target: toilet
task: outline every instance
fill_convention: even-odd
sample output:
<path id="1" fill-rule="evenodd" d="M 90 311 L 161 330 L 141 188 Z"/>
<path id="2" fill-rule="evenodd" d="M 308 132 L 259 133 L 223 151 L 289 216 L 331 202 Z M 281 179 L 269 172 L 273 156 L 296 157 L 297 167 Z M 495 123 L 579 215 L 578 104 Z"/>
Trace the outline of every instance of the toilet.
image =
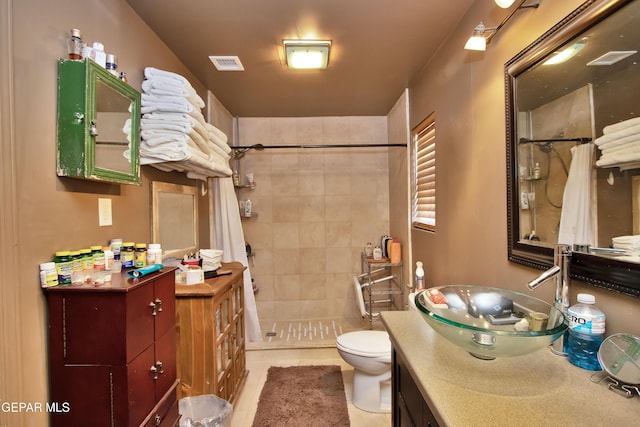
<path id="1" fill-rule="evenodd" d="M 352 402 L 356 407 L 365 411 L 379 413 L 387 413 L 391 411 L 391 365 L 392 353 L 391 344 L 387 332 L 383 331 L 365 330 L 345 333 L 337 337 L 336 346 L 341 357 L 354 368 L 354 376 Z M 415 293 L 409 293 L 408 298 L 408 310 L 418 310 L 415 305 Z"/>
<path id="2" fill-rule="evenodd" d="M 341 357 L 354 368 L 354 373 L 352 403 L 358 408 L 368 412 L 387 413 L 391 411 L 391 344 L 387 332 L 383 331 L 366 330 L 345 333 L 337 337 L 336 346 Z"/>

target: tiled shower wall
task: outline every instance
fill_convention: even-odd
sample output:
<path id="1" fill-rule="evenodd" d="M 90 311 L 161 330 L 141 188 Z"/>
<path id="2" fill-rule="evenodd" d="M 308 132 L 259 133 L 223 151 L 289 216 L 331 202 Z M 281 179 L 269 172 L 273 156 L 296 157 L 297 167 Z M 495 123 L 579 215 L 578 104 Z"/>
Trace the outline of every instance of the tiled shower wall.
<path id="1" fill-rule="evenodd" d="M 343 319 L 360 318 L 352 282 L 353 275 L 360 273 L 360 254 L 368 241 L 379 242 L 381 236 L 389 233 L 388 148 L 295 148 L 252 150 L 236 163 L 243 184 L 247 173 L 254 173 L 256 189 L 240 189 L 238 198 L 242 201 L 250 198 L 255 217 L 242 219 L 246 242 L 252 246 L 255 257 L 249 261 L 252 275 L 259 290 L 255 298 L 261 322 L 288 320 Z M 238 123 L 238 146 L 262 144 L 266 147 L 278 145 L 387 144 L 387 117 L 314 117 L 310 118 L 239 118 Z"/>

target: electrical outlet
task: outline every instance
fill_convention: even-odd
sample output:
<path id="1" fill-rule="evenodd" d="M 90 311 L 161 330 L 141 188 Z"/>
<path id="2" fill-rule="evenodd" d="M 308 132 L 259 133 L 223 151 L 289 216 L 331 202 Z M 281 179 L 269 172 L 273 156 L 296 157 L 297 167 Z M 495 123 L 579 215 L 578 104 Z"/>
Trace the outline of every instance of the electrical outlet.
<path id="1" fill-rule="evenodd" d="M 98 198 L 99 220 L 99 226 L 112 226 L 112 216 L 111 199 L 107 198 Z"/>

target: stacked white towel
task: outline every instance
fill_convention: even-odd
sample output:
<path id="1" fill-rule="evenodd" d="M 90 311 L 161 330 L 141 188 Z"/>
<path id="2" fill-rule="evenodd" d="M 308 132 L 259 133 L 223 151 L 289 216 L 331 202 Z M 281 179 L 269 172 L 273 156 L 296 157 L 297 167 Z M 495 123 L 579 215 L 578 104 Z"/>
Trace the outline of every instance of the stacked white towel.
<path id="1" fill-rule="evenodd" d="M 201 111 L 205 104 L 201 97 L 197 94 L 187 79 L 178 74 L 150 67 L 144 69 L 145 79 L 142 84 L 141 110 L 142 114 L 141 125 L 140 164 L 148 164 L 165 171 L 175 170 L 185 172 L 189 178 L 205 180 L 209 177 L 228 177 L 232 174 L 229 164 L 231 149 L 227 143 L 227 136 L 220 130 L 205 121 Z"/>
<path id="2" fill-rule="evenodd" d="M 595 140 L 595 144 L 601 149 L 602 154 L 595 164 L 600 167 L 620 167 L 621 170 L 640 167 L 640 116 L 603 127 L 603 135 Z"/>
<path id="3" fill-rule="evenodd" d="M 199 253 L 202 260 L 202 267 L 204 271 L 213 271 L 218 269 L 221 265 L 221 260 L 224 252 L 222 250 L 212 249 L 200 249 Z"/>
<path id="4" fill-rule="evenodd" d="M 635 256 L 640 255 L 640 235 L 629 235 L 627 236 L 621 236 L 612 238 L 612 242 L 613 248 L 626 250 L 628 255 L 633 255 Z"/>

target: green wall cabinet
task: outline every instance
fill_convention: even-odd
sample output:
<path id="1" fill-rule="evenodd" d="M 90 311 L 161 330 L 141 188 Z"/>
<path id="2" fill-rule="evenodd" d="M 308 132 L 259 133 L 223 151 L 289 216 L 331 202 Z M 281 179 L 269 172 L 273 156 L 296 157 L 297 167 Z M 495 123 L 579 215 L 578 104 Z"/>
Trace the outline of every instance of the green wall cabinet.
<path id="1" fill-rule="evenodd" d="M 91 60 L 86 59 L 82 61 L 60 60 L 58 66 L 58 120 L 57 175 L 106 182 L 141 185 L 139 157 L 141 95 L 138 91 Z"/>

